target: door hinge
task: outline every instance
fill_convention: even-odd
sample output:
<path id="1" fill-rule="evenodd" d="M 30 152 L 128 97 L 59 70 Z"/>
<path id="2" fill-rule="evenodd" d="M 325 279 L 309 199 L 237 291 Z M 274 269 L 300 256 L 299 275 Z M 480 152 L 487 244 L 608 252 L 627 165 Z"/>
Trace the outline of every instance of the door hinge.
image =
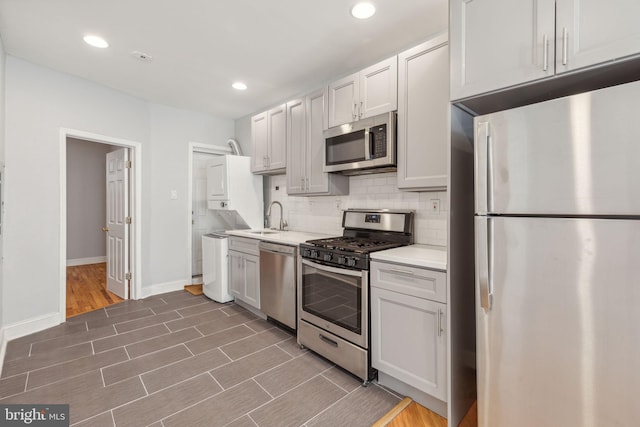
<path id="1" fill-rule="evenodd" d="M 128 216 L 125 219 L 125 224 L 131 224 L 132 222 L 132 217 Z"/>
<path id="2" fill-rule="evenodd" d="M 131 272 L 127 272 L 125 275 L 125 280 L 132 280 L 132 274 Z"/>
<path id="3" fill-rule="evenodd" d="M 128 161 L 125 161 L 125 168 L 127 168 L 131 169 L 132 167 L 132 162 L 130 160 L 126 160 Z"/>

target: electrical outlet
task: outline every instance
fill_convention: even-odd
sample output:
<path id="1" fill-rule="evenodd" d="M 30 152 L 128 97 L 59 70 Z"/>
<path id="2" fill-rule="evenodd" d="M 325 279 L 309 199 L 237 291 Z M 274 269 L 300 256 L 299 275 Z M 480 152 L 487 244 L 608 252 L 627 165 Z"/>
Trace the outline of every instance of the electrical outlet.
<path id="1" fill-rule="evenodd" d="M 177 190 L 171 190 L 170 193 L 170 199 L 173 200 L 177 200 L 178 198 Z"/>
<path id="2" fill-rule="evenodd" d="M 430 212 L 433 214 L 439 214 L 440 212 L 440 200 L 438 199 L 431 199 L 430 202 Z"/>

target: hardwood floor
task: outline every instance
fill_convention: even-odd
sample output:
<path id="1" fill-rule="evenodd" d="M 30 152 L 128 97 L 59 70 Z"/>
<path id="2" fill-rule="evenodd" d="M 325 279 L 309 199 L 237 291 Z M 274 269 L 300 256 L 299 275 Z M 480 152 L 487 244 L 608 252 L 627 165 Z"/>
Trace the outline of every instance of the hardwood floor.
<path id="1" fill-rule="evenodd" d="M 376 423 L 372 427 L 448 427 L 448 423 L 446 419 L 418 404 L 411 399 L 406 397 L 397 405 Z M 458 427 L 477 427 L 477 404 L 474 402 Z"/>
<path id="2" fill-rule="evenodd" d="M 99 263 L 77 266 L 67 267 L 66 298 L 66 317 L 69 318 L 84 313 L 95 310 L 123 301 L 120 297 L 106 290 L 106 263 Z"/>

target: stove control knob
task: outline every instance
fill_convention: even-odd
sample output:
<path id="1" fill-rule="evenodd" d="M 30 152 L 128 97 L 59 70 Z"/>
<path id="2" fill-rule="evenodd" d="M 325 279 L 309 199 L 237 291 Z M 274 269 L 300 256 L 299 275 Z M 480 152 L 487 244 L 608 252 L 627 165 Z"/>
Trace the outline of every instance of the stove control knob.
<path id="1" fill-rule="evenodd" d="M 331 261 L 332 259 L 332 254 L 330 253 L 325 253 L 323 256 L 323 260 L 326 261 Z"/>
<path id="2" fill-rule="evenodd" d="M 302 249 L 302 255 L 306 257 L 310 256 L 311 252 L 311 250 L 306 248 Z"/>
<path id="3" fill-rule="evenodd" d="M 316 258 L 316 260 L 319 256 L 319 254 L 318 250 L 311 250 L 310 253 L 310 257 L 312 258 Z"/>
<path id="4" fill-rule="evenodd" d="M 348 259 L 344 256 L 339 256 L 337 260 L 338 264 L 346 264 L 347 260 Z"/>
<path id="5" fill-rule="evenodd" d="M 348 258 L 347 261 L 347 266 L 354 267 L 356 266 L 357 258 Z"/>

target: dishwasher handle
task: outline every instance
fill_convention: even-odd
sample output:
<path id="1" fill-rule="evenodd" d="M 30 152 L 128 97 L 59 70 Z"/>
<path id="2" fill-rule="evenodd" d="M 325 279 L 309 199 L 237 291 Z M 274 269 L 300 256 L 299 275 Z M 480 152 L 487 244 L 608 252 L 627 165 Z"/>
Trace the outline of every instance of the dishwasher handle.
<path id="1" fill-rule="evenodd" d="M 296 256 L 296 247 L 287 245 L 277 244 L 261 241 L 259 245 L 260 251 L 267 252 L 289 256 Z"/>

